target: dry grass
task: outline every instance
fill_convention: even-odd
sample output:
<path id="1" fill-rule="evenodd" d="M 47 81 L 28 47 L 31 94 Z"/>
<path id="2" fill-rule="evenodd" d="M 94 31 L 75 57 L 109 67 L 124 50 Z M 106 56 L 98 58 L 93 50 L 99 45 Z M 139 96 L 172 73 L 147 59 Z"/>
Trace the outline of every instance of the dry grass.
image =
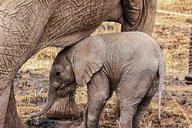
<path id="1" fill-rule="evenodd" d="M 192 12 L 192 1 L 190 0 L 157 0 L 158 2 L 158 9 L 160 9 L 168 11 L 173 11 L 183 13 L 187 13 L 191 14 Z"/>

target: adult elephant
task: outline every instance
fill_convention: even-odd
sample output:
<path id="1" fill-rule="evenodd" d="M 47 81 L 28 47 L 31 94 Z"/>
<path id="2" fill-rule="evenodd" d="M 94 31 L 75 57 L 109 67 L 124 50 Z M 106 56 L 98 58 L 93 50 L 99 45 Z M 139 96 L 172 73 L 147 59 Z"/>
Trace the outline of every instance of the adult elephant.
<path id="1" fill-rule="evenodd" d="M 26 61 L 33 55 L 42 49 L 49 46 L 65 48 L 84 38 L 88 36 L 104 21 L 116 21 L 122 23 L 122 31 L 129 31 L 134 30 L 143 31 L 149 34 L 152 32 L 154 25 L 154 20 L 156 9 L 156 0 L 0 0 L 0 109 L 0 128 L 4 127 L 11 128 L 20 128 L 22 127 L 17 113 L 13 87 L 13 79 L 15 74 Z"/>

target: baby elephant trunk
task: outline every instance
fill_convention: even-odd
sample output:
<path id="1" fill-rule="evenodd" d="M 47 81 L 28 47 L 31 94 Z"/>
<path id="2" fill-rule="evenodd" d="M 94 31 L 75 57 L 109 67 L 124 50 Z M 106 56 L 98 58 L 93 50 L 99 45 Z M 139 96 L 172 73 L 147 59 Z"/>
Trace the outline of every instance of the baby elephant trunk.
<path id="1" fill-rule="evenodd" d="M 77 118 L 81 115 L 80 114 L 79 108 L 75 101 L 76 85 L 77 84 L 74 84 L 69 86 L 64 88 L 65 89 L 59 90 L 57 92 L 57 96 L 56 100 L 51 108 L 46 114 L 46 117 L 53 119 L 70 119 Z"/>
<path id="2" fill-rule="evenodd" d="M 31 115 L 31 117 L 35 117 L 40 116 L 47 112 L 52 106 L 54 102 L 56 99 L 56 90 L 55 89 L 50 87 L 49 90 L 48 95 L 48 99 L 44 108 L 39 112 Z"/>

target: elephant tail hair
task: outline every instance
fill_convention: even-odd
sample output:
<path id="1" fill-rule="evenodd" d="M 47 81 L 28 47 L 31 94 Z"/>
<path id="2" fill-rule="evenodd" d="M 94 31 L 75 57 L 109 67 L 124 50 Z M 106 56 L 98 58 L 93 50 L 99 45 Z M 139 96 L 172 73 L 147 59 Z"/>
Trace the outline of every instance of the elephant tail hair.
<path id="1" fill-rule="evenodd" d="M 159 64 L 158 74 L 159 78 L 159 82 L 158 95 L 158 120 L 160 123 L 161 117 L 161 103 L 162 93 L 164 89 L 164 83 L 162 82 L 164 82 L 165 68 L 164 60 L 162 54 L 163 53 L 160 53 Z"/>

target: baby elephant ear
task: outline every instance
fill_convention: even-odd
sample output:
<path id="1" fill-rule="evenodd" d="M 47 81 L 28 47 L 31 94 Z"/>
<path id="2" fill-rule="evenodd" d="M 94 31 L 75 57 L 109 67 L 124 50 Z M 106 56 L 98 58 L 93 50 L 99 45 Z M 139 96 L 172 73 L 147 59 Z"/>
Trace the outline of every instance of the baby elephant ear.
<path id="1" fill-rule="evenodd" d="M 90 80 L 94 73 L 95 73 L 100 70 L 102 66 L 104 63 L 105 49 L 105 45 L 103 42 L 102 38 L 98 37 L 91 37 L 86 39 L 85 39 L 76 44 L 72 47 L 72 54 L 71 61 L 73 70 L 77 84 L 81 86 L 86 85 Z"/>

